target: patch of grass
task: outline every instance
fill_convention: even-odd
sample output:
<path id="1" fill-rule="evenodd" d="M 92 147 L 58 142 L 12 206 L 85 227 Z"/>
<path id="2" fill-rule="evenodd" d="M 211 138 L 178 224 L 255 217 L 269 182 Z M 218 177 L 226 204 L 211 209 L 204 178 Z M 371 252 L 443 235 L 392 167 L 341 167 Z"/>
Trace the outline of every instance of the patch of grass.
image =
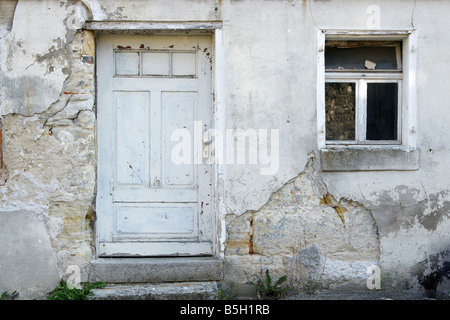
<path id="1" fill-rule="evenodd" d="M 19 294 L 17 291 L 12 292 L 14 293 L 9 294 L 9 293 L 5 291 L 6 292 L 3 292 L 0 296 L 0 300 L 15 300 L 16 298 Z"/>
<path id="2" fill-rule="evenodd" d="M 275 300 L 283 298 L 285 294 L 290 288 L 280 286 L 287 280 L 287 275 L 281 276 L 274 284 L 268 270 L 266 268 L 265 277 L 263 280 L 259 279 L 257 283 L 252 283 L 256 288 L 258 297 L 262 300 Z"/>
<path id="3" fill-rule="evenodd" d="M 87 300 L 89 296 L 93 295 L 92 289 L 99 288 L 106 286 L 106 283 L 102 282 L 90 283 L 83 283 L 82 289 L 74 288 L 69 288 L 66 281 L 61 280 L 59 286 L 46 297 L 46 300 Z"/>
<path id="4" fill-rule="evenodd" d="M 231 300 L 235 298 L 236 297 L 230 294 L 225 290 L 223 288 L 219 288 L 218 291 L 218 300 Z"/>

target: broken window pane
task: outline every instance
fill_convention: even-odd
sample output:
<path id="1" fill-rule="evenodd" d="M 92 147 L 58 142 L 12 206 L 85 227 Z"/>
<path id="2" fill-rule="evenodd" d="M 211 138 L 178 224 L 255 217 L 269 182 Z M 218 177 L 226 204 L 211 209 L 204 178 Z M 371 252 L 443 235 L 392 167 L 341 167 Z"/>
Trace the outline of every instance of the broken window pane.
<path id="1" fill-rule="evenodd" d="M 398 83 L 367 83 L 367 119 L 366 140 L 397 140 L 398 105 Z"/>
<path id="2" fill-rule="evenodd" d="M 325 97 L 326 95 L 325 103 L 326 111 L 326 140 L 355 140 L 355 92 L 356 84 L 349 82 L 342 82 L 340 83 L 325 83 Z"/>
<path id="3" fill-rule="evenodd" d="M 382 70 L 394 70 L 399 69 L 397 61 L 397 47 L 400 45 L 378 46 L 374 46 L 366 44 L 361 45 L 356 42 L 347 41 L 342 44 L 336 44 L 336 42 L 332 42 L 326 46 L 325 53 L 325 65 L 326 69 L 352 69 L 365 70 L 369 69 Z"/>

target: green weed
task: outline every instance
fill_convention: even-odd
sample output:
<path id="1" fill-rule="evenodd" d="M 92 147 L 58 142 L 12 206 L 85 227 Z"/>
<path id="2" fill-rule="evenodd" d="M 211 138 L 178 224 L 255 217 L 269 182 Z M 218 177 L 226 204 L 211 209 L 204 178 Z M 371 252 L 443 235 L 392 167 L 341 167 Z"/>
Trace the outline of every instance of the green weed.
<path id="1" fill-rule="evenodd" d="M 82 289 L 74 288 L 69 288 L 65 280 L 61 280 L 59 286 L 46 297 L 46 300 L 87 300 L 89 296 L 93 295 L 92 289 L 104 287 L 107 284 L 103 282 L 89 283 L 83 283 Z"/>
<path id="2" fill-rule="evenodd" d="M 282 276 L 274 283 L 273 283 L 268 269 L 266 269 L 265 276 L 264 280 L 259 279 L 257 282 L 252 284 L 256 287 L 258 297 L 262 300 L 274 300 L 283 298 L 285 293 L 289 290 L 289 288 L 280 286 L 288 279 L 286 275 Z"/>

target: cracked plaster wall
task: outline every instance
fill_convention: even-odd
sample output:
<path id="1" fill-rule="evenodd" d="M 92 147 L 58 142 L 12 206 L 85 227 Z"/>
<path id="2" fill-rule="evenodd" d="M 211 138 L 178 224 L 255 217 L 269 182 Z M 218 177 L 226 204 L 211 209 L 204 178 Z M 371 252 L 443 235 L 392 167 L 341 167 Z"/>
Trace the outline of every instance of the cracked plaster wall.
<path id="1" fill-rule="evenodd" d="M 374 1 L 255 1 L 139 1 L 19 1 L 10 28 L 1 35 L 2 102 L 5 161 L 10 175 L 6 185 L 0 187 L 2 210 L 33 210 L 45 221 L 62 275 L 69 264 L 81 265 L 84 274 L 95 249 L 92 244 L 96 174 L 94 63 L 92 51 L 83 56 L 83 43 L 93 43 L 92 34 L 70 29 L 67 23 L 73 13 L 67 9 L 73 4 L 81 8 L 76 17 L 81 21 L 90 15 L 96 20 L 202 21 L 223 20 L 224 73 L 224 100 L 227 128 L 280 128 L 280 168 L 275 176 L 261 176 L 258 166 L 227 166 L 225 179 L 220 181 L 226 211 L 224 253 L 227 262 L 226 279 L 230 285 L 246 286 L 268 267 L 276 275 L 287 274 L 289 283 L 299 289 L 342 288 L 364 288 L 367 276 L 365 267 L 374 263 L 381 267 L 384 288 L 424 288 L 433 278 L 437 289 L 448 287 L 447 279 L 449 236 L 449 205 L 446 129 L 449 115 L 440 112 L 450 98 L 445 79 L 450 64 L 447 56 L 440 54 L 440 63 L 436 63 L 436 52 L 448 52 L 448 20 L 442 13 L 448 11 L 449 4 L 441 1 L 375 1 L 381 12 L 381 28 L 387 30 L 417 28 L 419 33 L 418 90 L 418 147 L 422 152 L 419 171 L 319 173 L 315 152 L 316 148 L 316 32 L 318 28 L 363 30 L 367 28 L 367 9 Z"/>
<path id="2" fill-rule="evenodd" d="M 59 275 L 67 277 L 65 273 L 69 264 L 80 266 L 82 280 L 86 280 L 88 264 L 93 255 L 93 228 L 96 173 L 95 120 L 94 98 L 95 94 L 94 72 L 95 68 L 92 59 L 87 62 L 82 58 L 82 51 L 89 45 L 93 44 L 93 35 L 88 32 L 80 32 L 70 27 L 67 18 L 83 19 L 83 7 L 78 5 L 76 1 L 18 1 L 10 29 L 1 39 L 2 98 L 1 102 L 4 163 L 8 172 L 8 180 L 0 187 L 1 211 L 19 211 L 37 215 L 44 223 L 57 261 Z M 94 48 L 84 51 L 93 58 Z M 72 6 L 79 6 L 79 10 L 71 10 Z"/>
<path id="3" fill-rule="evenodd" d="M 378 227 L 380 238 L 380 265 L 383 282 L 382 286 L 407 289 L 433 287 L 443 291 L 448 290 L 449 285 L 448 250 L 450 245 L 449 202 L 449 193 L 448 148 L 446 124 L 450 119 L 442 109 L 450 97 L 445 85 L 444 74 L 450 65 L 449 57 L 443 57 L 436 64 L 436 57 L 441 57 L 440 52 L 447 49 L 447 44 L 445 31 L 448 27 L 448 22 L 440 13 L 450 4 L 437 1 L 411 1 L 410 6 L 400 10 L 401 2 L 386 3 L 381 1 L 379 5 L 381 12 L 381 27 L 389 29 L 415 27 L 418 33 L 418 60 L 417 79 L 418 129 L 417 146 L 421 153 L 419 171 L 355 172 L 323 173 L 322 177 L 330 192 L 338 198 L 342 197 L 358 201 L 371 211 Z M 315 18 L 319 25 L 329 24 L 331 28 L 343 28 L 343 23 L 338 21 L 343 16 L 335 15 L 325 22 L 318 13 Z M 330 10 L 332 6 L 325 10 L 326 2 L 314 1 L 312 7 L 316 12 Z M 432 285 L 423 284 L 435 281 Z"/>
<path id="4" fill-rule="evenodd" d="M 225 252 L 231 272 L 226 273 L 225 282 L 229 283 L 229 288 L 242 293 L 251 288 L 247 286 L 249 280 L 254 282 L 263 276 L 262 271 L 268 268 L 274 278 L 287 274 L 289 287 L 295 290 L 305 290 L 309 292 L 322 289 L 341 289 L 364 290 L 367 276 L 367 267 L 378 264 L 380 251 L 378 229 L 370 211 L 359 203 L 342 198 L 337 200 L 328 191 L 322 180 L 316 159 L 313 155 L 308 162 L 304 171 L 292 179 L 271 195 L 270 199 L 259 210 L 252 210 L 238 216 L 230 215 L 227 222 L 228 235 Z"/>

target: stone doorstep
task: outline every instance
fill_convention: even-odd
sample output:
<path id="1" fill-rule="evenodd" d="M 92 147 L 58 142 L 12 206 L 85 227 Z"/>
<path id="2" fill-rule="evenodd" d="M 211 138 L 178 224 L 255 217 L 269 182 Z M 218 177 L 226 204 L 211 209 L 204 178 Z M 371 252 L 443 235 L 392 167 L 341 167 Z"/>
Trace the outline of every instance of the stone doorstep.
<path id="1" fill-rule="evenodd" d="M 172 257 L 170 258 L 99 258 L 91 262 L 89 276 L 89 282 L 94 282 L 101 281 L 109 284 L 152 283 L 183 282 L 197 282 L 220 281 L 223 277 L 223 260 L 212 257 Z"/>
<path id="2" fill-rule="evenodd" d="M 216 282 L 180 282 L 176 283 L 148 284 L 111 284 L 99 289 L 92 290 L 93 295 L 88 298 L 90 300 L 214 300 L 218 299 L 218 288 Z"/>

